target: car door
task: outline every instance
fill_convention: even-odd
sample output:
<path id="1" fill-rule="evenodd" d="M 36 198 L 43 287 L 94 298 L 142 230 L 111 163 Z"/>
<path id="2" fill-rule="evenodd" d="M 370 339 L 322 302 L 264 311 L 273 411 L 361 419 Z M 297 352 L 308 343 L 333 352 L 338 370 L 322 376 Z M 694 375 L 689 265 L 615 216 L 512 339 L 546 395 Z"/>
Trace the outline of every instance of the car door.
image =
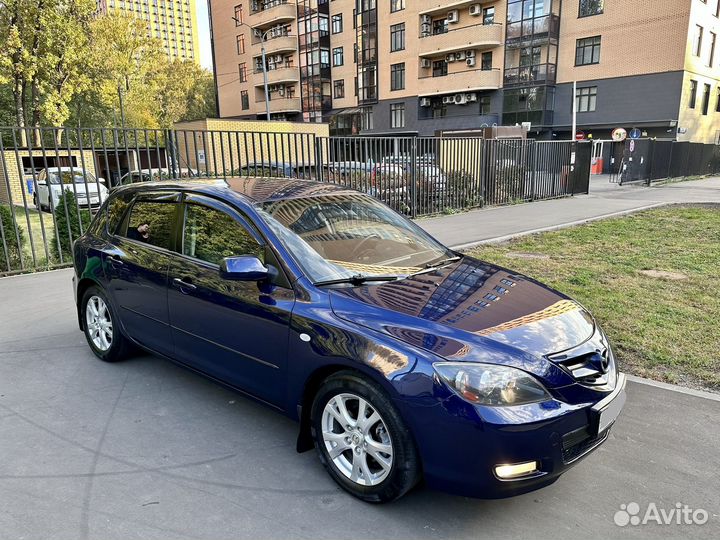
<path id="1" fill-rule="evenodd" d="M 266 283 L 231 281 L 221 278 L 219 265 L 226 256 L 252 255 L 264 260 L 268 249 L 257 232 L 240 213 L 219 201 L 199 195 L 187 195 L 183 207 L 182 231 L 177 255 L 170 266 L 168 304 L 176 357 L 181 361 L 270 403 L 281 404 L 285 394 L 286 370 L 289 324 L 295 297 L 291 288 Z"/>
<path id="2" fill-rule="evenodd" d="M 175 192 L 140 193 L 129 202 L 130 208 L 126 211 L 117 231 L 111 235 L 111 247 L 104 251 L 103 256 L 109 292 L 119 312 L 119 316 L 127 333 L 143 346 L 165 355 L 173 355 L 173 346 L 167 304 L 168 270 L 172 256 L 176 234 L 175 228 L 179 209 L 179 193 Z M 128 201 L 118 197 L 112 203 L 128 205 Z M 111 208 L 111 214 L 124 209 Z M 139 232 L 145 230 L 147 225 L 147 234 Z"/>
<path id="3" fill-rule="evenodd" d="M 37 198 L 39 206 L 49 206 L 49 190 L 51 189 L 49 185 L 49 180 L 47 172 L 44 168 L 43 170 L 38 173 L 37 178 Z"/>

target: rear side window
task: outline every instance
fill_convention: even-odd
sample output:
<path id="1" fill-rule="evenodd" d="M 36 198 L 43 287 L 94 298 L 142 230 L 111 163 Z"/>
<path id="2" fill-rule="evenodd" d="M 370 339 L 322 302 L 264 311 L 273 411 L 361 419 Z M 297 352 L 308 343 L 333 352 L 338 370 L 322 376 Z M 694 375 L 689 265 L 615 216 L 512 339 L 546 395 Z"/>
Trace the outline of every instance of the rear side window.
<path id="1" fill-rule="evenodd" d="M 186 209 L 182 251 L 184 255 L 192 257 L 214 264 L 220 264 L 223 258 L 227 257 L 245 255 L 252 255 L 262 259 L 264 250 L 244 227 L 230 215 L 215 209 L 195 204 L 187 204 Z"/>
<path id="2" fill-rule="evenodd" d="M 139 200 L 134 203 L 129 213 L 126 235 L 130 239 L 165 249 L 171 249 L 177 203 Z"/>

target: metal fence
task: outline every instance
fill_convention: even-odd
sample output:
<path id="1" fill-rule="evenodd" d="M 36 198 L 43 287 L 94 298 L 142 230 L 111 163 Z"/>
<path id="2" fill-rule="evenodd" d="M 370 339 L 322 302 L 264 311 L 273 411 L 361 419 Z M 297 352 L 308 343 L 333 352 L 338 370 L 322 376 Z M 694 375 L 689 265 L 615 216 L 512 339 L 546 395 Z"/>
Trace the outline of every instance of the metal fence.
<path id="1" fill-rule="evenodd" d="M 402 137 L 320 137 L 306 133 L 277 133 L 139 129 L 51 128 L 23 129 L 10 127 L 0 129 L 0 274 L 65 265 L 71 261 L 71 243 L 87 229 L 92 213 L 117 186 L 143 181 L 182 178 L 212 178 L 262 176 L 301 178 L 340 184 L 371 194 L 405 215 L 415 217 L 470 209 L 488 205 L 501 205 L 587 193 L 589 184 L 590 145 L 571 142 L 540 142 L 524 140 L 485 140 L 476 138 Z"/>
<path id="2" fill-rule="evenodd" d="M 656 139 L 638 139 L 612 143 L 610 150 L 612 166 L 610 172 L 612 181 L 620 184 L 638 182 L 648 184 L 655 180 L 715 174 L 720 174 L 720 145 Z"/>

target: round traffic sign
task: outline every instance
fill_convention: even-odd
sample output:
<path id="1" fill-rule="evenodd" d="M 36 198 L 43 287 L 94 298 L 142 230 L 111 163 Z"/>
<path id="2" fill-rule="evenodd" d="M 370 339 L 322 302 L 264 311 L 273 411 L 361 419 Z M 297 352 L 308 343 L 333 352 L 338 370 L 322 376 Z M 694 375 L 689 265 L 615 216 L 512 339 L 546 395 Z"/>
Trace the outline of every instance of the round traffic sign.
<path id="1" fill-rule="evenodd" d="M 623 128 L 617 128 L 612 131 L 611 135 L 611 139 L 616 142 L 621 142 L 627 139 L 627 131 Z"/>
<path id="2" fill-rule="evenodd" d="M 578 131 L 575 136 L 575 139 L 579 141 L 585 139 L 585 133 L 582 131 Z"/>
<path id="3" fill-rule="evenodd" d="M 642 136 L 642 132 L 641 130 L 637 128 L 633 128 L 629 133 L 629 137 L 632 139 L 638 139 Z"/>

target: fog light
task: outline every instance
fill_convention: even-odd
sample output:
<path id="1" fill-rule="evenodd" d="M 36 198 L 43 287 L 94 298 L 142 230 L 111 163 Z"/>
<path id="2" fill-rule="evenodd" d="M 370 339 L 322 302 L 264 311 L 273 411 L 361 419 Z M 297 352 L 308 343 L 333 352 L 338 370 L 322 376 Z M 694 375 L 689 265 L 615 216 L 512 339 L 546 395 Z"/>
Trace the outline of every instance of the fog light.
<path id="1" fill-rule="evenodd" d="M 523 463 L 511 465 L 499 465 L 495 467 L 495 474 L 502 479 L 511 479 L 527 475 L 532 473 L 537 472 L 537 467 L 538 465 L 536 461 L 531 461 Z"/>

